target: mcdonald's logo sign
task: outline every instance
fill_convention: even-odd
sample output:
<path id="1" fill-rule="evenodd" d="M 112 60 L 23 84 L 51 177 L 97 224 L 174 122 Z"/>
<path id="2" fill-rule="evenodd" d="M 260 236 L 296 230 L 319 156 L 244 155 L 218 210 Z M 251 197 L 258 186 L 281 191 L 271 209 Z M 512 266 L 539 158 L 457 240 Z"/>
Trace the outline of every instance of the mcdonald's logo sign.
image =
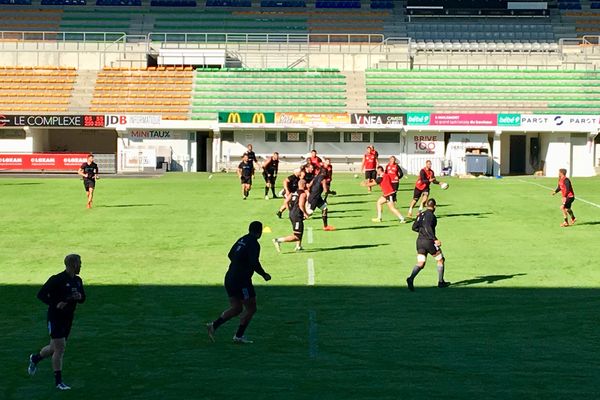
<path id="1" fill-rule="evenodd" d="M 275 119 L 275 113 L 271 112 L 218 112 L 218 119 L 219 123 L 228 124 L 237 124 L 241 123 L 248 124 L 265 124 L 274 123 Z"/>
<path id="2" fill-rule="evenodd" d="M 255 124 L 265 124 L 266 122 L 266 118 L 264 113 L 255 113 L 252 118 L 252 123 Z"/>
<path id="3" fill-rule="evenodd" d="M 232 124 L 241 123 L 241 117 L 239 113 L 229 113 L 229 114 L 227 118 L 227 122 L 228 124 Z"/>

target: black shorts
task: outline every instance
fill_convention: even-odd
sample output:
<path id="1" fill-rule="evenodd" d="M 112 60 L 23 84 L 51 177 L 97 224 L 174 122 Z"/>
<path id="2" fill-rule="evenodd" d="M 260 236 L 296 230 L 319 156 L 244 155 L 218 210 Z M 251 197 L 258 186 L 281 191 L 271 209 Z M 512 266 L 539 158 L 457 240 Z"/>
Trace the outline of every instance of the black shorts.
<path id="1" fill-rule="evenodd" d="M 276 180 L 277 176 L 272 173 L 263 171 L 262 175 L 266 183 L 270 183 L 271 185 L 275 185 Z"/>
<path id="2" fill-rule="evenodd" d="M 302 239 L 303 235 L 304 227 L 304 222 L 303 218 L 290 218 L 291 224 L 292 222 L 292 227 L 294 235 L 295 236 L 299 239 Z"/>
<path id="3" fill-rule="evenodd" d="M 233 280 L 226 277 L 225 280 L 225 288 L 228 296 L 241 300 L 247 300 L 256 297 L 256 294 L 253 285 L 251 281 L 242 282 Z"/>
<path id="4" fill-rule="evenodd" d="M 48 321 L 48 328 L 49 334 L 52 339 L 59 339 L 63 338 L 67 339 L 70 333 L 72 325 L 72 319 L 52 319 Z"/>
<path id="5" fill-rule="evenodd" d="M 95 183 L 96 183 L 95 179 L 84 178 L 83 180 L 84 186 L 86 192 L 89 191 L 90 188 L 95 188 Z"/>
<path id="6" fill-rule="evenodd" d="M 440 251 L 440 247 L 436 246 L 433 240 L 419 239 L 418 238 L 416 244 L 417 254 L 424 255 L 430 254 L 431 255 L 435 255 Z"/>
<path id="7" fill-rule="evenodd" d="M 564 201 L 563 205 L 565 209 L 571 209 L 571 206 L 575 199 L 574 197 L 569 197 Z"/>
<path id="8" fill-rule="evenodd" d="M 415 188 L 413 194 L 413 199 L 418 201 L 422 194 L 430 195 L 429 194 L 429 188 L 427 188 L 423 190 L 421 190 L 417 188 Z"/>
<path id="9" fill-rule="evenodd" d="M 397 194 L 395 191 L 394 193 L 383 197 L 385 198 L 387 202 L 395 203 L 397 200 Z"/>
<path id="10" fill-rule="evenodd" d="M 314 211 L 318 208 L 322 209 L 322 210 L 326 208 L 327 204 L 325 200 L 320 196 L 317 197 L 309 201 L 309 203 L 310 209 Z"/>
<path id="11" fill-rule="evenodd" d="M 375 170 L 367 170 L 369 171 L 365 171 L 365 179 L 368 180 L 375 180 L 377 177 L 377 171 Z"/>
<path id="12" fill-rule="evenodd" d="M 240 178 L 241 184 L 247 184 L 251 185 L 252 183 L 252 176 L 248 177 L 243 176 Z"/>

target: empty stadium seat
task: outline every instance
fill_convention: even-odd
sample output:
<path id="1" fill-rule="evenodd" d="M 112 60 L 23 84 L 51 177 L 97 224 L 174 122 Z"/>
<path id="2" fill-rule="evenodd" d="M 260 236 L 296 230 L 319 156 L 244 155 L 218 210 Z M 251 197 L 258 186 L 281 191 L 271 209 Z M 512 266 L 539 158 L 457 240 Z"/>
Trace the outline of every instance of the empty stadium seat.
<path id="1" fill-rule="evenodd" d="M 198 5 L 197 4 L 196 0 L 151 0 L 150 4 L 151 6 L 162 7 L 195 7 Z"/>
<path id="2" fill-rule="evenodd" d="M 74 69 L 57 67 L 5 66 L 0 66 L 0 108 L 5 111 L 52 112 L 62 112 L 66 111 L 70 102 L 77 73 Z"/>
<path id="3" fill-rule="evenodd" d="M 250 7 L 253 5 L 252 4 L 251 0 L 207 0 L 206 2 L 206 6 L 209 7 Z"/>
<path id="4" fill-rule="evenodd" d="M 306 1 L 302 0 L 293 0 L 289 1 L 281 0 L 262 0 L 261 3 L 261 7 L 292 7 L 297 8 L 306 7 Z"/>
<path id="5" fill-rule="evenodd" d="M 465 109 L 484 112 L 495 112 L 502 110 L 513 112 L 573 112 L 577 110 L 585 112 L 600 112 L 600 73 L 564 70 L 550 70 L 546 71 L 530 70 L 507 70 L 501 71 L 444 69 L 440 70 L 370 70 L 366 72 L 367 100 L 370 112 L 399 112 L 403 110 L 427 110 L 435 112 L 460 111 Z M 534 44 L 519 44 L 524 47 Z"/>
<path id="6" fill-rule="evenodd" d="M 141 6 L 142 4 L 141 0 L 97 0 L 95 5 L 102 6 Z"/>
<path id="7" fill-rule="evenodd" d="M 71 6 L 86 5 L 87 4 L 86 0 L 41 0 L 41 5 L 52 5 L 67 6 Z"/>
<path id="8" fill-rule="evenodd" d="M 204 70 L 200 69 L 196 71 L 193 93 L 192 106 L 192 119 L 215 119 L 218 111 L 252 111 L 267 112 L 286 111 L 309 112 L 344 112 L 346 104 L 345 83 L 345 77 L 334 69 L 295 69 L 279 68 L 257 69 L 241 68 L 243 69 Z"/>
<path id="9" fill-rule="evenodd" d="M 361 1 L 358 0 L 354 1 L 339 1 L 321 0 L 317 0 L 315 4 L 315 8 L 340 8 L 344 9 L 357 8 L 361 8 Z"/>
<path id="10" fill-rule="evenodd" d="M 173 119 L 188 119 L 193 72 L 191 68 L 177 67 L 153 67 L 145 69 L 125 68 L 118 67 L 114 68 L 106 67 L 98 75 L 90 109 L 94 112 L 111 112 L 115 107 L 122 112 L 163 114 Z"/>
<path id="11" fill-rule="evenodd" d="M 0 0 L 0 5 L 31 5 L 33 1 L 29 0 Z"/>

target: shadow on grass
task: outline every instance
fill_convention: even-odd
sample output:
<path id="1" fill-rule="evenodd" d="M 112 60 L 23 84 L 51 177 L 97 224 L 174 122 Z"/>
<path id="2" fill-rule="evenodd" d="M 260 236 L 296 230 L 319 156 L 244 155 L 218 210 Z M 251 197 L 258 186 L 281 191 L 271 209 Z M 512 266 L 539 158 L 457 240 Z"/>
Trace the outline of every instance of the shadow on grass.
<path id="1" fill-rule="evenodd" d="M 600 221 L 589 221 L 585 222 L 576 222 L 574 226 L 591 226 L 600 225 Z"/>
<path id="2" fill-rule="evenodd" d="M 518 274 L 502 275 L 493 275 L 479 276 L 472 279 L 465 280 L 452 283 L 452 286 L 465 286 L 483 283 L 492 284 L 498 281 L 506 280 L 511 279 L 515 277 L 528 275 L 525 273 L 516 273 Z"/>
<path id="3" fill-rule="evenodd" d="M 331 201 L 331 203 L 333 206 L 337 205 L 356 204 L 361 204 L 374 202 L 378 199 L 374 197 L 372 199 L 359 201 L 347 201 L 337 202 Z"/>
<path id="4" fill-rule="evenodd" d="M 364 249 L 369 248 L 373 248 L 383 246 L 387 246 L 390 244 L 384 243 L 379 244 L 365 244 L 349 245 L 332 247 L 316 248 L 311 248 L 304 251 L 305 253 L 312 252 L 323 252 L 332 251 L 351 250 Z"/>
<path id="5" fill-rule="evenodd" d="M 43 183 L 39 182 L 21 182 L 17 183 L 0 183 L 0 186 L 27 186 L 36 185 L 40 185 Z"/>
<path id="6" fill-rule="evenodd" d="M 162 206 L 167 204 L 116 204 L 114 205 L 99 205 L 94 207 L 97 208 L 121 208 L 140 207 L 147 207 Z"/>
<path id="7" fill-rule="evenodd" d="M 236 318 L 217 329 L 215 344 L 208 340 L 203 324 L 216 319 L 229 302 L 221 285 L 86 285 L 87 301 L 78 307 L 65 358 L 65 380 L 87 400 L 126 399 L 217 399 L 238 397 L 242 387 L 246 398 L 303 400 L 308 399 L 398 399 L 398 387 L 410 387 L 413 393 L 426 393 L 423 398 L 483 399 L 533 398 L 597 399 L 597 311 L 600 305 L 597 289 L 553 288 L 492 288 L 458 287 L 441 290 L 433 287 L 436 277 L 435 271 L 423 271 L 413 294 L 398 282 L 385 282 L 388 286 L 318 286 L 321 264 L 316 263 L 316 286 L 273 284 L 281 278 L 274 274 L 271 282 L 255 279 L 259 310 L 246 332 L 256 343 L 247 347 L 230 343 L 240 321 Z M 27 356 L 48 342 L 44 305 L 35 298 L 40 285 L 1 285 L 0 304 L 9 305 L 0 309 L 3 339 L 11 345 L 0 348 L 0 369 L 3 399 L 55 399 L 50 360 L 43 360 L 34 379 L 26 377 Z M 348 265 L 348 269 L 355 268 L 358 274 L 369 274 L 368 265 Z M 332 395 L 323 395 L 325 388 L 336 388 Z"/>
<path id="8" fill-rule="evenodd" d="M 368 209 L 348 209 L 344 210 L 334 210 L 328 211 L 328 214 L 337 214 L 344 213 L 357 212 L 361 212 L 368 211 Z"/>
<path id="9" fill-rule="evenodd" d="M 347 194 L 342 194 L 330 195 L 330 198 L 335 198 L 352 197 L 363 196 L 366 194 L 364 193 L 349 193 Z"/>
<path id="10" fill-rule="evenodd" d="M 490 215 L 494 213 L 488 212 L 471 212 L 469 213 L 456 213 L 437 215 L 437 219 L 456 217 L 472 217 L 483 218 L 487 218 L 486 215 Z"/>
<path id="11" fill-rule="evenodd" d="M 389 228 L 396 225 L 364 225 L 362 226 L 358 226 L 342 228 L 337 228 L 336 231 L 351 231 L 357 230 L 378 229 L 382 229 Z"/>

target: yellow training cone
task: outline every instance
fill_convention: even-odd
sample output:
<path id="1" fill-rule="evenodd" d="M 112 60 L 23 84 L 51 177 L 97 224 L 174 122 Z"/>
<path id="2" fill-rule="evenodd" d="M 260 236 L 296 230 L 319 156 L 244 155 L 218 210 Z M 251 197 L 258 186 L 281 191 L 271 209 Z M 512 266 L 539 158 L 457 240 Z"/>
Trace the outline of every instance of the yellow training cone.
<path id="1" fill-rule="evenodd" d="M 272 231 L 270 227 L 266 226 L 264 226 L 263 229 L 263 233 L 272 233 Z"/>

